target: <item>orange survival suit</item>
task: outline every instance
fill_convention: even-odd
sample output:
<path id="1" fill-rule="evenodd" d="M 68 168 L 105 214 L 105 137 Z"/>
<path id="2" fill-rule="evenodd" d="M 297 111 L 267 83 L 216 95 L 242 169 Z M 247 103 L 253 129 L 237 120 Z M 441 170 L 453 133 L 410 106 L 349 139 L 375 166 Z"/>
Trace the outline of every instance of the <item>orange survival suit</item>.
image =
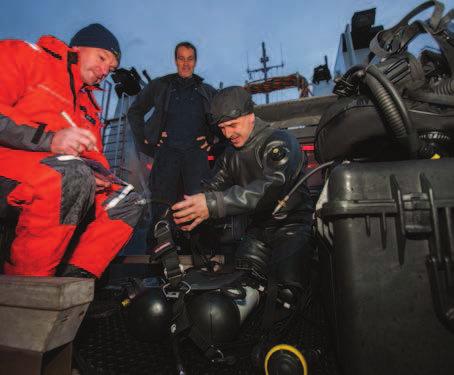
<path id="1" fill-rule="evenodd" d="M 106 204 L 120 195 L 118 188 L 95 194 L 95 181 L 93 172 L 82 160 L 66 155 L 55 155 L 50 152 L 50 146 L 54 132 L 71 126 L 62 113 L 67 114 L 76 126 L 90 130 L 98 138 L 97 149 L 102 150 L 100 130 L 102 125 L 98 116 L 99 110 L 92 92 L 94 87 L 84 86 L 80 76 L 77 52 L 61 41 L 51 36 L 40 37 L 37 45 L 17 40 L 0 41 L 1 68 L 0 73 L 0 205 L 19 207 L 20 215 L 9 259 L 3 267 L 6 274 L 43 276 L 53 275 L 64 255 L 73 233 L 94 203 L 95 207 L 95 218 L 82 234 L 68 262 L 99 277 L 112 259 L 129 239 L 142 211 L 140 195 L 131 192 L 112 208 L 106 210 Z M 83 153 L 80 157 L 97 160 L 108 169 L 108 162 L 100 152 L 91 151 Z"/>

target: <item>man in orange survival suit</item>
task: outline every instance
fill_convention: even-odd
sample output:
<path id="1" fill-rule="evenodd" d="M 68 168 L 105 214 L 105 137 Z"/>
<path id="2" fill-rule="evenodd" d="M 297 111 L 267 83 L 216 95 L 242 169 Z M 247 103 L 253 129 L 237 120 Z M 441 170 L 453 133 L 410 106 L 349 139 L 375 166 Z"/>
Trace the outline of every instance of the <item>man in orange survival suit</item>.
<path id="1" fill-rule="evenodd" d="M 140 197 L 137 193 L 120 194 L 121 188 L 99 178 L 78 156 L 97 161 L 108 169 L 107 161 L 100 151 L 102 147 L 100 135 L 101 124 L 98 115 L 99 109 L 93 96 L 93 90 L 109 73 L 117 68 L 120 58 L 119 43 L 113 34 L 100 24 L 91 24 L 74 35 L 69 46 L 52 36 L 42 36 L 36 45 L 18 40 L 0 40 L 0 53 L 2 64 L 0 71 L 0 204 L 18 207 L 20 211 L 15 240 L 12 244 L 10 258 L 4 265 L 4 273 L 13 275 L 49 276 L 54 275 L 77 225 L 81 222 L 90 207 L 95 203 L 95 218 L 84 231 L 63 272 L 63 276 L 86 277 L 99 277 L 112 259 L 130 237 L 142 210 Z M 108 209 L 108 204 L 113 200 L 119 203 Z"/>

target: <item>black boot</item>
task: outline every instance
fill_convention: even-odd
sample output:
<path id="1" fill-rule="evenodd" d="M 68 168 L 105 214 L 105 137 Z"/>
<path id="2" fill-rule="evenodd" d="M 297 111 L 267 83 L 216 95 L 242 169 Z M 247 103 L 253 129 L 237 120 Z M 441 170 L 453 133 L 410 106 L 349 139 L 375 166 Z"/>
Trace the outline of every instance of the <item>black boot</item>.
<path id="1" fill-rule="evenodd" d="M 78 267 L 71 264 L 67 264 L 60 273 L 59 276 L 64 277 L 86 278 L 89 278 L 96 279 L 96 276 L 91 273 L 90 272 Z"/>
<path id="2" fill-rule="evenodd" d="M 114 300 L 105 296 L 109 293 L 105 293 L 101 288 L 98 288 L 95 282 L 95 289 L 94 298 L 89 306 L 86 314 L 86 318 L 91 319 L 96 319 L 109 317 L 115 313 L 119 310 L 119 304 Z M 90 278 L 98 280 L 95 275 L 83 269 L 78 267 L 71 264 L 65 264 L 62 268 L 58 275 L 61 277 Z"/>

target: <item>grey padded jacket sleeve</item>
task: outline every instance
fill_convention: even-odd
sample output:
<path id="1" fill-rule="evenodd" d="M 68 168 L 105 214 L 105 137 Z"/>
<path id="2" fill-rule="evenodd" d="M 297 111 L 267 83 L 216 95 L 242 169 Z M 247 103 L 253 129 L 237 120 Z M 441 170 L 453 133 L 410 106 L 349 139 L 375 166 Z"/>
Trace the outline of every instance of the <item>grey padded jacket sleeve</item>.
<path id="1" fill-rule="evenodd" d="M 45 125 L 39 125 L 38 127 L 34 127 L 27 125 L 18 125 L 8 117 L 0 114 L 0 145 L 11 148 L 16 149 L 32 151 L 50 151 L 51 143 L 55 132 L 45 132 Z"/>

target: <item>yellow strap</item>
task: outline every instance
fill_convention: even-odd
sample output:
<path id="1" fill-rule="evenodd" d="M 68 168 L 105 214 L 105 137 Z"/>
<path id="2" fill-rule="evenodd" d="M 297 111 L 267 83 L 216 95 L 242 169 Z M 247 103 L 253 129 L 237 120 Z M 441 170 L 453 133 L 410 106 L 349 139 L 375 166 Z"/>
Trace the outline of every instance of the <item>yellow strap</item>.
<path id="1" fill-rule="evenodd" d="M 266 375 L 269 375 L 268 368 L 268 363 L 271 356 L 276 352 L 280 350 L 286 350 L 292 353 L 298 358 L 301 363 L 303 367 L 303 375 L 307 375 L 308 373 L 308 368 L 306 359 L 304 357 L 300 351 L 294 347 L 290 345 L 284 344 L 279 344 L 270 349 L 267 354 L 265 358 L 265 365 L 264 363 L 265 371 Z"/>

